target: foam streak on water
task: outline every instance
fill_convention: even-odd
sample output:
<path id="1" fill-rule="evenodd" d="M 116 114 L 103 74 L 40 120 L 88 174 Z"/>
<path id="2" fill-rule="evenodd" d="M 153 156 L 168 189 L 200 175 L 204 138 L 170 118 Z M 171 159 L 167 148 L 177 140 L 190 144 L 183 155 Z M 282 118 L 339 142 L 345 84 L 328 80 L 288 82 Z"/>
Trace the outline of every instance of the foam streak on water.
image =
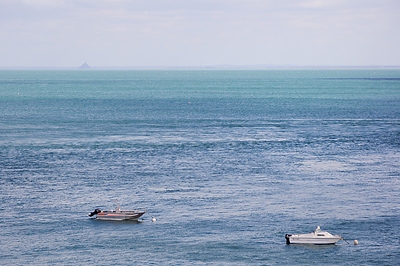
<path id="1" fill-rule="evenodd" d="M 106 264 L 129 265 L 136 263 L 150 264 L 285 265 L 392 265 L 400 262 L 400 151 L 400 72 L 396 70 L 270 70 L 266 71 L 0 71 L 0 197 L 1 223 L 0 246 L 3 264 L 11 265 L 50 264 Z M 141 222 L 108 222 L 89 219 L 87 214 L 97 208 L 106 210 L 115 208 L 113 199 L 118 199 L 122 209 L 145 208 L 158 220 L 154 224 L 147 214 Z M 332 246 L 286 246 L 285 233 L 309 233 L 318 226 L 334 234 L 341 234 L 350 244 L 342 241 Z M 351 245 L 356 238 L 360 245 Z"/>

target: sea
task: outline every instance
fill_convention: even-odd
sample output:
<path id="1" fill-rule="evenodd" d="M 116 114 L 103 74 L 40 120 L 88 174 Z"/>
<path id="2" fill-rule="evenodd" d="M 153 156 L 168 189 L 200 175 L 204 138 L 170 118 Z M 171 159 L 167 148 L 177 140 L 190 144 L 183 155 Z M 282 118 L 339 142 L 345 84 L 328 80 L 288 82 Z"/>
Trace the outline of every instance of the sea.
<path id="1" fill-rule="evenodd" d="M 140 70 L 0 70 L 0 249 L 2 265 L 326 265 L 400 265 L 400 69 L 350 69 L 180 70 L 176 69 Z M 285 234 L 310 233 L 318 227 L 344 239 L 333 245 L 286 245 Z M 99 221 L 88 216 L 94 209 L 113 210 L 118 200 L 121 210 L 147 210 L 146 214 L 138 222 L 120 221 Z"/>

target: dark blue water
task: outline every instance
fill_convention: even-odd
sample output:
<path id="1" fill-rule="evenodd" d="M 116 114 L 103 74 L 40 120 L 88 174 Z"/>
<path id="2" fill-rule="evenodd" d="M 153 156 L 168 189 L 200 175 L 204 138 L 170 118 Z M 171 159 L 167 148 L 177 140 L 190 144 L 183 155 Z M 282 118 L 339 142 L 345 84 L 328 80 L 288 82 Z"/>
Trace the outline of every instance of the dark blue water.
<path id="1" fill-rule="evenodd" d="M 287 70 L 241 71 L 21 71 L 0 71 L 0 226 L 0 248 L 3 265 L 42 265 L 49 264 L 72 265 L 101 264 L 129 265 L 136 264 L 177 265 L 198 264 L 235 265 L 398 265 L 400 259 L 400 70 Z M 284 235 L 288 233 L 309 233 L 319 226 L 329 232 L 342 235 L 350 244 L 342 241 L 330 246 L 286 246 Z M 123 210 L 143 208 L 158 220 L 154 224 L 148 214 L 139 222 L 107 222 L 90 219 L 87 215 L 96 208 L 111 209 L 115 207 L 114 199 L 118 199 Z M 355 238 L 360 245 L 352 245 Z"/>

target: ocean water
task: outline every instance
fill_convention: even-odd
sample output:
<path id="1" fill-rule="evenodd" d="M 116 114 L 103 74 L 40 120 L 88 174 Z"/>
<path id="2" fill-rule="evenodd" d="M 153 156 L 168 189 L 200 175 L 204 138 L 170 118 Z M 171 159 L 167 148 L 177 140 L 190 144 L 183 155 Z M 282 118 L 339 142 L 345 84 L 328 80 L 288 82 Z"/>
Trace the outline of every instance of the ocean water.
<path id="1" fill-rule="evenodd" d="M 84 71 L 0 70 L 0 248 L 3 265 L 188 265 L 399 265 L 400 256 L 400 70 L 367 69 L 329 70 L 214 70 Z M 349 243 L 340 240 L 336 245 L 321 246 L 285 245 L 285 233 L 309 233 L 319 226 L 329 232 L 342 235 Z M 106 222 L 89 218 L 87 214 L 97 208 L 106 210 L 115 208 L 114 199 L 119 200 L 122 210 L 145 209 L 150 213 L 138 222 Z M 352 244 L 356 238 L 360 245 Z"/>

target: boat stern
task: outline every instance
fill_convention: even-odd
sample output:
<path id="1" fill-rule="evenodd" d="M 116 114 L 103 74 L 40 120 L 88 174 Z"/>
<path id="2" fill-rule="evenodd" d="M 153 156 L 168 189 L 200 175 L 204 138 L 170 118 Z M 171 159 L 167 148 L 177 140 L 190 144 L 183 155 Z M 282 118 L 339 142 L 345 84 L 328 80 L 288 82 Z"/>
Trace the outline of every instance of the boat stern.
<path id="1" fill-rule="evenodd" d="M 293 235 L 287 234 L 285 236 L 286 240 L 286 244 L 289 245 L 290 243 L 290 237 Z"/>

